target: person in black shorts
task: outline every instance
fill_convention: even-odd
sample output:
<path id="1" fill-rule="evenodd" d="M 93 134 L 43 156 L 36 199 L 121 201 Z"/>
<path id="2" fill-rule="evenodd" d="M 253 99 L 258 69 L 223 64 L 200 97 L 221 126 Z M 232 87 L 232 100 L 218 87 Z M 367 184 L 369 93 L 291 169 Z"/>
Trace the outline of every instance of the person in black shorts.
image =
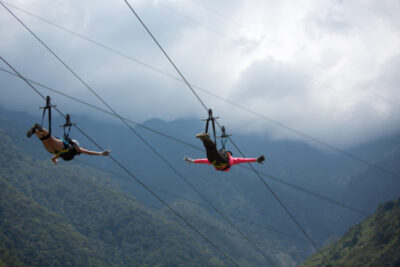
<path id="1" fill-rule="evenodd" d="M 101 152 L 92 151 L 84 149 L 85 148 L 80 147 L 78 142 L 69 138 L 63 139 L 54 137 L 50 135 L 49 131 L 43 128 L 38 124 L 36 124 L 30 128 L 27 133 L 27 137 L 30 138 L 34 134 L 41 140 L 46 150 L 50 153 L 55 155 L 51 159 L 55 165 L 57 163 L 59 158 L 68 161 L 73 159 L 77 155 L 83 154 L 92 155 L 100 155 L 105 156 L 109 155 L 110 151 L 106 150 Z"/>

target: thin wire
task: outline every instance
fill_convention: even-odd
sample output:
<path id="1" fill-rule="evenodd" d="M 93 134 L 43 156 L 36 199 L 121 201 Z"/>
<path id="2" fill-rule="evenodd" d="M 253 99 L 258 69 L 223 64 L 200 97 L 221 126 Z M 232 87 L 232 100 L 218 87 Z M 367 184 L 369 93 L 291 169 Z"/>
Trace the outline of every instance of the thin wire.
<path id="1" fill-rule="evenodd" d="M 310 140 L 314 142 L 327 147 L 348 157 L 368 165 L 379 170 L 396 177 L 396 178 L 400 178 L 400 175 L 379 166 L 373 163 L 337 147 L 319 139 L 288 126 L 269 117 L 232 101 L 224 98 L 200 87 L 192 84 L 191 87 L 201 91 L 218 99 L 226 103 L 236 107 L 247 112 L 256 116 L 264 120 L 277 125 L 285 129 L 293 132 L 298 135 Z M 45 19 L 31 13 L 13 5 L 7 3 L 3 1 L 0 1 L 31 16 L 43 21 L 60 29 L 76 36 L 94 44 L 116 54 L 117 54 L 145 67 L 146 67 L 160 74 L 164 75 L 168 77 L 184 83 L 188 81 L 182 80 L 175 76 L 143 62 L 118 51 L 96 41 L 86 37 Z"/>
<path id="2" fill-rule="evenodd" d="M 240 41 L 226 36 L 225 34 L 221 33 L 202 23 L 172 8 L 162 4 L 158 4 L 169 11 L 187 19 L 203 27 L 212 32 L 216 33 L 221 36 L 239 44 L 247 48 L 248 45 Z M 330 84 L 326 85 L 319 81 L 311 75 L 307 74 L 304 72 L 295 69 L 291 66 L 288 66 L 293 69 L 295 73 L 312 81 L 316 84 L 320 84 L 321 86 L 330 88 L 334 90 L 343 94 L 347 94 L 347 91 L 339 89 L 334 87 Z M 376 108 L 369 103 L 363 101 L 359 101 L 359 105 L 360 104 L 370 109 L 375 111 L 379 116 L 384 117 Z M 395 105 L 391 101 L 386 99 L 383 97 L 373 92 L 369 94 L 373 94 L 381 98 L 385 101 L 392 105 Z M 391 115 L 387 118 L 396 122 L 400 122 L 398 118 Z M 274 62 L 274 58 L 269 55 L 265 56 L 272 62 Z M 400 106 L 394 106 L 398 109 Z M 317 64 L 319 63 L 314 63 Z M 340 75 L 335 75 L 338 76 Z M 331 93 L 333 92 L 328 92 Z"/>
<path id="3" fill-rule="evenodd" d="M 94 183 L 86 182 L 85 180 L 77 178 L 75 175 L 68 175 L 64 173 L 66 172 L 61 172 L 53 169 L 47 168 L 41 165 L 37 164 L 34 163 L 34 162 L 22 159 L 15 156 L 10 153 L 4 151 L 1 153 L 8 155 L 8 156 L 30 165 L 39 169 L 41 169 L 45 170 L 54 174 L 55 173 L 61 176 L 72 179 L 79 182 L 80 184 L 84 184 L 95 188 L 100 191 L 110 193 L 119 197 L 123 196 L 122 197 L 134 202 L 136 202 L 148 208 L 149 207 L 154 209 L 158 209 L 156 207 L 149 204 L 148 203 L 140 202 L 136 199 L 127 194 L 121 192 L 117 192 L 107 187 L 103 186 L 99 186 Z M 291 253 L 290 255 L 298 257 L 305 259 L 305 258 L 306 257 Z M 83 224 L 76 222 L 74 223 L 84 228 L 84 224 Z M 169 216 L 170 215 L 175 216 L 172 212 L 168 211 Z M 196 262 L 195 261 L 188 259 L 184 259 L 189 261 Z M 0 130 L 0 133 L 2 133 L 7 136 L 7 135 Z M 278 248 L 272 247 L 271 248 L 278 250 Z"/>
<path id="4" fill-rule="evenodd" d="M 295 218 L 291 213 L 287 207 L 285 205 L 274 192 L 272 189 L 260 175 L 254 167 L 249 163 L 249 164 L 253 170 L 257 175 L 264 185 L 267 187 L 274 197 L 284 209 L 295 223 L 301 230 L 307 238 L 311 243 L 317 250 L 325 260 L 328 264 L 329 262 L 320 249 L 317 245 L 306 232 L 304 229 Z M 208 111 L 207 107 L 183 76 L 182 74 L 176 66 L 171 60 L 164 50 L 137 14 L 132 7 L 127 1 L 128 0 L 124 0 L 124 1 L 128 6 L 152 38 L 157 44 L 174 67 L 180 75 L 186 82 L 186 83 L 190 89 L 199 101 L 201 105 L 205 108 L 206 111 Z M 236 145 L 232 141 L 230 137 L 228 137 L 231 142 L 233 143 L 237 150 L 241 153 L 243 157 L 245 157 L 244 155 Z M 221 128 L 220 124 L 217 121 L 217 125 Z"/>
<path id="5" fill-rule="evenodd" d="M 243 24 L 210 8 L 198 2 L 199 1 L 189 0 L 191 2 L 196 5 L 217 16 L 238 26 L 254 33 L 263 39 L 267 39 L 270 42 L 282 48 L 282 44 L 268 37 L 267 36 L 256 31 L 250 27 Z M 380 98 L 386 102 L 399 109 L 400 105 L 392 100 L 373 91 L 369 93 Z M 302 58 L 308 61 L 322 69 L 326 70 L 326 67 L 319 63 L 307 57 Z M 182 16 L 192 20 L 196 22 L 209 30 L 213 31 L 212 27 L 208 27 L 197 21 L 183 14 L 179 14 Z M 334 75 L 347 81 L 351 81 L 351 79 L 340 74 L 336 74 Z M 289 51 L 294 55 L 298 54 L 300 51 Z M 178 14 L 180 13 L 176 12 Z"/>
<path id="6" fill-rule="evenodd" d="M 216 230 L 227 234 L 236 236 L 237 237 L 242 238 L 242 237 L 238 235 L 238 234 L 227 230 L 206 222 L 198 220 L 196 220 L 192 222 L 194 222 L 200 225 L 202 225 Z M 307 258 L 304 256 L 289 252 L 285 251 L 282 249 L 275 246 L 269 245 L 267 245 L 267 247 L 284 253 L 295 257 L 303 259 L 303 260 Z M 257 243 L 263 246 L 265 244 L 258 240 L 253 240 L 253 242 Z"/>
<path id="7" fill-rule="evenodd" d="M 171 64 L 175 69 L 182 79 L 190 89 L 204 108 L 207 112 L 208 110 L 208 109 L 204 102 L 202 100 L 186 79 L 181 72 L 174 63 L 165 51 L 160 44 L 147 27 L 135 11 L 132 7 L 127 0 L 124 0 L 124 1 L 132 12 L 136 17 L 150 36 L 160 49 Z"/>
<path id="8" fill-rule="evenodd" d="M 300 191 L 331 203 L 332 204 L 336 205 L 364 216 L 368 216 L 372 215 L 369 212 L 361 210 L 344 203 L 340 202 L 336 200 L 322 195 L 305 188 L 283 180 L 275 176 L 258 171 L 261 176 L 269 178 L 277 182 Z M 252 168 L 246 167 L 241 165 L 237 166 L 240 167 L 249 171 L 252 171 Z"/>
<path id="9" fill-rule="evenodd" d="M 25 79 L 32 83 L 45 89 L 60 95 L 82 104 L 99 111 L 110 115 L 114 117 L 118 117 L 116 115 L 111 112 L 89 103 L 67 94 L 49 87 L 38 82 L 32 80 L 25 77 Z M 146 130 L 147 130 L 156 134 L 172 140 L 175 142 L 179 143 L 192 148 L 200 151 L 204 151 L 204 150 L 192 144 L 185 142 L 181 140 L 149 127 L 132 120 L 127 118 L 122 118 L 126 121 Z M 19 78 L 16 74 L 9 71 L 5 69 L 0 67 L 0 71 L 2 71 L 9 74 Z"/>
<path id="10" fill-rule="evenodd" d="M 156 210 L 159 210 L 159 208 L 152 205 L 144 202 L 140 202 L 136 199 L 126 194 L 122 194 L 121 192 L 118 192 L 104 186 L 98 186 L 97 184 L 85 181 L 78 178 L 74 175 L 68 175 L 64 172 L 62 172 L 52 169 L 46 167 L 24 159 L 17 157 L 9 152 L 3 151 L 3 154 L 13 158 L 30 165 L 36 168 L 44 170 L 53 173 L 55 173 L 66 178 L 69 178 L 79 182 L 80 184 L 84 184 L 95 188 L 100 191 L 110 193 L 117 196 L 121 196 L 131 201 L 137 202 L 143 205 Z M 223 233 L 235 236 L 244 240 L 242 236 L 241 236 L 236 233 L 218 227 L 209 223 L 202 221 L 194 220 L 190 223 L 196 222 L 197 224 L 209 227 Z M 306 259 L 306 257 L 304 256 L 282 250 L 283 249 L 270 245 L 266 245 L 270 248 L 293 256 L 302 259 Z M 265 245 L 261 241 L 257 240 L 252 241 L 261 245 Z M 169 215 L 176 216 L 169 211 L 168 212 Z M 7 136 L 4 132 L 0 130 L 0 133 Z M 101 170 L 101 168 L 95 167 L 96 169 Z M 33 145 L 35 144 L 29 143 Z"/>
<path id="11" fill-rule="evenodd" d="M 289 182 L 272 175 L 260 172 L 262 176 L 273 180 L 284 185 L 288 186 L 326 201 L 365 216 L 369 216 L 370 213 L 358 209 L 349 205 L 330 198 L 317 193 L 305 188 Z M 110 115 L 116 117 L 114 114 L 97 106 L 93 105 L 74 97 L 57 90 L 51 88 L 40 83 L 34 81 L 25 77 L 28 81 L 32 83 L 50 91 L 58 94 L 92 108 Z M 148 127 L 138 123 L 126 118 L 124 120 L 144 129 L 183 145 L 187 146 L 199 151 L 204 152 L 204 149 L 189 143 L 180 140 L 174 137 Z M 19 78 L 16 74 L 4 69 L 0 67 L 0 71 L 4 72 Z M 238 166 L 249 171 L 252 171 L 252 169 L 239 164 Z"/>
<path id="12" fill-rule="evenodd" d="M 207 242 L 217 251 L 222 255 L 235 266 L 241 266 L 223 251 L 213 242 L 196 228 L 191 224 L 181 215 L 176 211 L 166 202 L 145 184 L 135 175 L 111 155 L 107 155 L 111 160 L 123 170 L 139 184 L 152 195 L 164 205 L 177 217 L 182 221 L 189 227 L 199 235 Z M 7 65 L 37 93 L 44 99 L 47 98 L 43 95 L 16 70 L 0 55 L 0 59 Z M 97 147 L 101 150 L 105 150 L 101 146 L 76 125 L 75 126 L 76 129 L 89 140 Z M 53 107 L 62 117 L 66 117 L 57 107 Z"/>
<path id="13" fill-rule="evenodd" d="M 251 169 L 252 169 L 259 179 L 270 192 L 273 196 L 279 203 L 281 206 L 289 216 L 291 219 L 298 227 L 303 233 L 313 246 L 324 259 L 326 263 L 330 265 L 329 261 L 322 252 L 318 245 L 314 242 L 310 235 L 307 233 L 303 227 L 278 196 L 272 189 L 268 183 L 261 177 L 260 173 L 256 170 L 252 164 L 248 163 Z M 233 141 L 232 138 L 228 137 L 230 141 L 234 146 L 238 152 L 243 156 L 241 157 L 246 157 L 242 151 L 239 148 Z M 219 126 L 218 122 L 217 123 Z"/>
<path id="14" fill-rule="evenodd" d="M 306 242 L 308 242 L 308 240 L 303 239 L 281 231 L 268 227 L 266 229 L 265 225 L 261 225 L 244 218 L 242 218 L 233 214 L 228 214 L 232 217 L 259 227 L 265 230 L 277 233 L 281 235 L 284 235 L 290 238 Z M 147 184 L 148 187 L 154 190 L 164 194 L 184 201 L 206 209 L 211 210 L 209 206 L 175 194 L 166 191 L 154 186 Z M 126 179 L 131 179 L 123 175 L 98 166 L 83 160 L 77 159 L 73 160 L 76 161 L 101 171 L 112 175 L 116 177 Z M 11 136 L 24 142 L 30 145 L 38 147 L 42 147 L 41 145 L 29 142 L 25 139 L 21 138 L 16 135 L 3 132 L 5 131 L 0 130 L 0 134 L 2 134 L 5 136 Z M 112 190 L 108 190 L 111 192 L 117 194 Z M 147 206 L 154 207 L 146 203 Z M 4 153 L 14 156 L 10 154 L 5 152 Z M 133 201 L 137 199 L 132 198 Z M 36 165 L 32 166 L 41 167 Z M 29 163 L 31 162 L 26 162 Z"/>
<path id="15" fill-rule="evenodd" d="M 228 222 L 228 224 L 245 238 L 247 239 L 249 243 L 273 265 L 273 264 L 263 251 L 258 248 L 247 236 L 234 225 L 224 213 L 218 209 L 198 190 L 175 168 L 146 140 L 133 128 L 99 95 L 95 91 L 75 72 L 48 46 L 26 25 L 10 10 L 1 2 L 0 2 L 3 6 L 13 17 L 19 21 L 21 25 L 31 33 L 35 38 L 38 41 L 59 61 L 91 92 L 117 117 L 148 147 L 172 170 L 193 190 L 202 197 L 202 199 L 208 203 L 222 218 Z M 192 90 L 193 92 L 198 98 L 205 107 L 204 103 L 201 100 L 197 95 L 193 89 Z M 190 85 L 186 82 L 189 86 L 191 89 Z"/>

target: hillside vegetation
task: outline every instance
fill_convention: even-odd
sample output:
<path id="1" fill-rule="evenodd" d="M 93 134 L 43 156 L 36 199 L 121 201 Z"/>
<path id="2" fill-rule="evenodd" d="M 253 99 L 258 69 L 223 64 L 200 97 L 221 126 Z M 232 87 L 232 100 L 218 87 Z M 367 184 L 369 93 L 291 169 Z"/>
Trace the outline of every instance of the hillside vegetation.
<path id="1" fill-rule="evenodd" d="M 396 201 L 388 202 L 380 206 L 377 212 L 372 216 L 361 223 L 353 227 L 341 238 L 336 242 L 324 250 L 323 253 L 332 266 L 400 266 L 400 198 Z M 319 266 L 329 266 L 323 258 L 318 253 L 303 264 L 306 267 Z"/>
<path id="2" fill-rule="evenodd" d="M 96 182 L 96 178 L 89 175 L 83 175 L 83 170 L 77 167 L 73 170 L 60 166 L 51 166 L 49 161 L 43 162 L 34 160 L 14 146 L 6 136 L 0 134 L 0 149 L 5 152 L 0 154 L 0 266 L 187 266 L 188 262 L 192 266 L 224 266 L 223 262 L 206 246 L 200 243 L 189 234 L 179 224 L 169 221 L 145 208 L 133 198 Z"/>
<path id="3" fill-rule="evenodd" d="M 21 234 L 10 236 L 8 230 L 3 231 L 2 240 L 9 240 L 0 257 L 0 266 L 13 259 L 12 267 L 21 264 L 32 265 L 33 254 L 24 252 L 13 243 L 24 241 L 33 231 L 28 227 L 21 227 L 23 221 L 11 216 L 22 199 L 27 199 L 32 205 L 33 217 L 40 221 L 52 221 L 55 235 L 63 236 L 58 227 L 71 229 L 70 238 L 76 238 L 76 243 L 65 237 L 59 238 L 66 241 L 53 245 L 63 251 L 71 251 L 67 246 L 70 242 L 79 252 L 71 265 L 75 265 L 82 254 L 82 264 L 116 266 L 216 266 L 225 265 L 226 261 L 195 233 L 187 228 L 156 199 L 126 175 L 108 157 L 90 157 L 83 155 L 70 162 L 61 161 L 56 167 L 50 162 L 50 156 L 36 137 L 26 139 L 26 131 L 33 123 L 41 120 L 22 112 L 5 111 L 0 108 L 0 176 L 17 202 L 12 204 L 5 202 L 1 205 L 8 213 L 0 218 L 0 224 L 4 221 L 16 222 L 16 228 Z M 215 172 L 212 167 L 187 164 L 181 159 L 186 155 L 195 158 L 204 157 L 204 152 L 177 143 L 138 127 L 135 128 L 196 188 L 216 207 L 226 215 L 267 257 L 257 251 L 177 175 L 125 127 L 105 120 L 98 121 L 80 116 L 73 116 L 73 120 L 85 129 L 99 144 L 112 151 L 112 155 L 128 168 L 218 246 L 242 266 L 266 266 L 271 265 L 292 267 L 297 266 L 313 253 L 313 248 L 253 172 L 236 166 L 228 173 Z M 379 204 L 399 197 L 400 182 L 389 175 L 335 153 L 326 153 L 301 142 L 272 140 L 264 136 L 235 136 L 249 157 L 263 153 L 268 157 L 264 165 L 256 165 L 275 192 L 317 244 L 320 248 L 330 240 L 335 240 L 353 225 L 365 219 L 366 213 L 373 213 Z M 351 152 L 395 173 L 400 173 L 400 136 L 396 135 L 354 148 Z M 194 136 L 205 127 L 199 120 L 180 120 L 172 122 L 149 120 L 144 125 L 201 148 L 201 143 Z M 88 149 L 97 149 L 74 129 L 70 135 Z M 336 201 L 361 210 L 365 213 L 360 214 L 335 203 Z M 26 247 L 38 252 L 37 241 L 28 241 Z M 59 125 L 65 122 L 55 115 L 52 125 Z M 55 135 L 61 135 L 62 129 L 53 126 Z M 19 216 L 23 218 L 30 212 L 22 212 Z M 63 262 L 67 260 L 56 259 L 53 263 Z M 47 224 L 37 224 L 39 230 Z M 325 196 L 333 201 L 326 201 Z"/>

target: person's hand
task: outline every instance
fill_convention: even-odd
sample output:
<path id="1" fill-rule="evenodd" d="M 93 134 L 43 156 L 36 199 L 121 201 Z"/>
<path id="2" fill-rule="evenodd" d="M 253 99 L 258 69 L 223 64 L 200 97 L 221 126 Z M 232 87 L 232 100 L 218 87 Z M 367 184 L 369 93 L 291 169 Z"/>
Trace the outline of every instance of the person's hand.
<path id="1" fill-rule="evenodd" d="M 261 164 L 265 161 L 265 159 L 264 155 L 261 155 L 261 156 L 257 158 L 257 162 Z"/>
<path id="2" fill-rule="evenodd" d="M 188 163 L 193 163 L 193 159 L 190 158 L 186 156 L 184 157 L 184 161 L 186 161 Z"/>
<path id="3" fill-rule="evenodd" d="M 58 160 L 57 158 L 53 158 L 51 159 L 53 163 L 53 164 L 57 164 Z"/>
<path id="4" fill-rule="evenodd" d="M 101 153 L 103 156 L 106 156 L 110 154 L 112 152 L 110 150 L 106 150 Z"/>

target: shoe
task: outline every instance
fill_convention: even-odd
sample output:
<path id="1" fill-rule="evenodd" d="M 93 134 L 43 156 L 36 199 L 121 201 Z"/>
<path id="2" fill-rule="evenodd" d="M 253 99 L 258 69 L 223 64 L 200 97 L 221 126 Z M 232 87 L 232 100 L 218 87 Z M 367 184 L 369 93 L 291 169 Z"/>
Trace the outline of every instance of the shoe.
<path id="1" fill-rule="evenodd" d="M 262 155 L 261 156 L 257 158 L 257 162 L 261 164 L 265 161 L 265 157 L 266 156 Z"/>
<path id="2" fill-rule="evenodd" d="M 37 123 L 34 125 L 37 131 L 42 132 L 43 130 L 41 125 Z"/>
<path id="3" fill-rule="evenodd" d="M 41 124 L 40 126 L 38 123 L 37 123 L 29 129 L 27 133 L 27 137 L 30 138 L 36 131 L 37 129 L 40 133 L 42 130 Z"/>
<path id="4" fill-rule="evenodd" d="M 30 128 L 27 133 L 27 137 L 29 138 L 35 133 L 36 129 L 36 124 Z"/>
<path id="5" fill-rule="evenodd" d="M 210 138 L 209 134 L 204 132 L 202 132 L 198 134 L 197 133 L 196 138 L 202 139 L 200 140 L 205 140 Z"/>

